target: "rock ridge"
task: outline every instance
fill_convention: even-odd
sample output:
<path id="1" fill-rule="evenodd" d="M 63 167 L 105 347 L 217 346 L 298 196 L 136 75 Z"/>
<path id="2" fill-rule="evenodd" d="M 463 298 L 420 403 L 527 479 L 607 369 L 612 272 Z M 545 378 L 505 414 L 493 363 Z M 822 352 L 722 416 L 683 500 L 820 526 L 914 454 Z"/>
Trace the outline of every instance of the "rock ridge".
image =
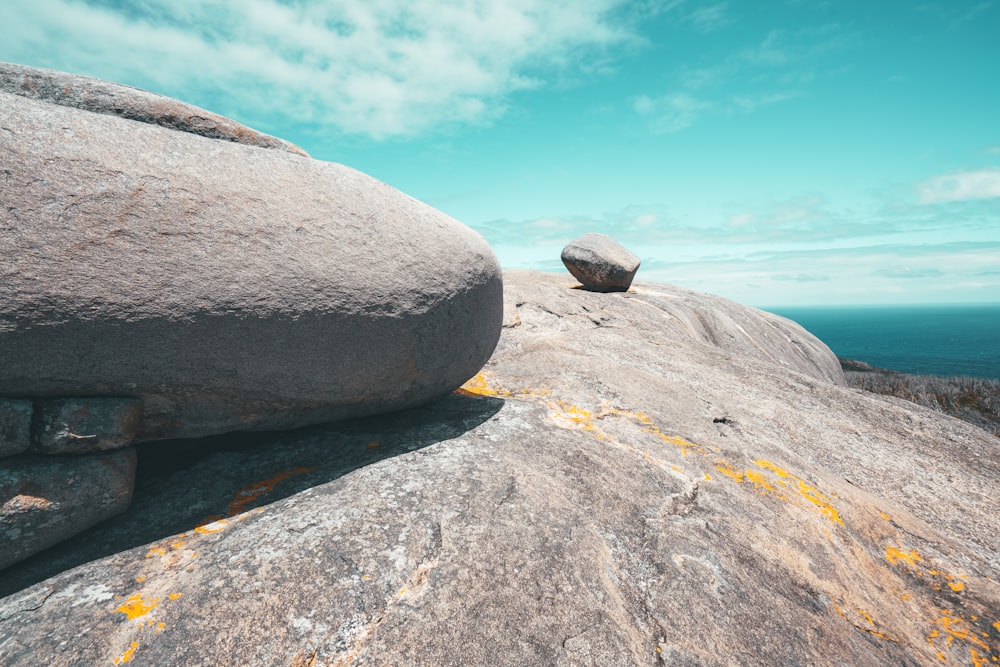
<path id="1" fill-rule="evenodd" d="M 95 113 L 104 114 L 215 139 L 234 142 L 262 148 L 279 150 L 309 158 L 305 151 L 290 142 L 256 131 L 233 120 L 195 106 L 167 97 L 125 85 L 58 71 L 0 62 L 0 91 L 28 98 Z"/>

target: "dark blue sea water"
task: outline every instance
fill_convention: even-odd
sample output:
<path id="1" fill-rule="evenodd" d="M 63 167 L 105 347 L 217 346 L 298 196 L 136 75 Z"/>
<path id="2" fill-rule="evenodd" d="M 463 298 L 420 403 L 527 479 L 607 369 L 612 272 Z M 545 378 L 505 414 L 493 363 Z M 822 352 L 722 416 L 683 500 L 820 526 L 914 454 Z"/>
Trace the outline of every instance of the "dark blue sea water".
<path id="1" fill-rule="evenodd" d="M 771 308 L 767 310 L 796 321 L 827 344 L 837 356 L 865 362 L 874 366 L 910 373 L 949 376 L 956 375 L 1000 379 L 1000 304 L 993 305 L 929 306 L 804 307 Z"/>

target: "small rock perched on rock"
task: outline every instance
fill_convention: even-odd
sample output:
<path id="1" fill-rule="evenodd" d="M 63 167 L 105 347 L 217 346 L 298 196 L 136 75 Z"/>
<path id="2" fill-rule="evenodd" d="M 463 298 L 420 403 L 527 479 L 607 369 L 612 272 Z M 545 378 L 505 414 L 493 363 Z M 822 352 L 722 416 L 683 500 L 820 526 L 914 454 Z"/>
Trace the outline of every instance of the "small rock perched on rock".
<path id="1" fill-rule="evenodd" d="M 605 234 L 589 233 L 580 237 L 563 248 L 561 258 L 568 271 L 589 290 L 601 292 L 627 291 L 640 265 L 639 258 Z"/>

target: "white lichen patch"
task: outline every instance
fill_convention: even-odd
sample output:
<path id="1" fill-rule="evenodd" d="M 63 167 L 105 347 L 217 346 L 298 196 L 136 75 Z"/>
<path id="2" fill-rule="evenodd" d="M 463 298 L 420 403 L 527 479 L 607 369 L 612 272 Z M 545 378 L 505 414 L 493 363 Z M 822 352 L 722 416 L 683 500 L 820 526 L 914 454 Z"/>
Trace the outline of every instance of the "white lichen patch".
<path id="1" fill-rule="evenodd" d="M 82 584 L 74 583 L 53 595 L 51 600 L 69 599 L 71 607 L 77 607 L 97 603 L 105 602 L 112 599 L 114 595 L 109 587 L 103 584 L 92 584 L 84 587 Z"/>

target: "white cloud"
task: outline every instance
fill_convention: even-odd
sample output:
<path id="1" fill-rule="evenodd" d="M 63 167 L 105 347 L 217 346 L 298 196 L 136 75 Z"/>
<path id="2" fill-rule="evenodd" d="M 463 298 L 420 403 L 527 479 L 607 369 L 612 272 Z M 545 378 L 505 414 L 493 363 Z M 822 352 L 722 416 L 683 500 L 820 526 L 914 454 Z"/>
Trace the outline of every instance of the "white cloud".
<path id="1" fill-rule="evenodd" d="M 959 201 L 994 198 L 1000 197 L 1000 168 L 990 168 L 974 171 L 958 172 L 939 176 L 926 181 L 919 186 L 919 201 L 923 204 L 934 204 L 942 202 Z"/>
<path id="2" fill-rule="evenodd" d="M 692 12 L 690 18 L 691 22 L 700 30 L 707 33 L 718 29 L 728 24 L 729 19 L 726 13 L 727 7 L 727 2 L 699 7 Z"/>
<path id="3" fill-rule="evenodd" d="M 0 5 L 0 24 L 5 26 L 0 58 L 121 81 L 173 95 L 188 94 L 187 102 L 212 101 L 217 112 L 263 118 L 278 116 L 375 137 L 413 134 L 442 124 L 487 122 L 503 112 L 506 98 L 515 91 L 537 87 L 553 69 L 568 68 L 582 48 L 599 55 L 602 48 L 637 39 L 610 15 L 624 0 L 509 0 L 505 2 L 466 3 L 455 0 L 340 0 L 334 3 L 282 2 L 278 0 L 147 0 L 118 9 L 96 0 L 4 0 Z"/>
<path id="4" fill-rule="evenodd" d="M 660 134 L 678 132 L 694 124 L 702 114 L 711 108 L 710 104 L 686 93 L 672 93 L 657 98 L 653 98 L 643 95 L 636 98 L 633 103 L 633 107 L 636 112 L 650 120 L 650 126 L 653 132 Z"/>

